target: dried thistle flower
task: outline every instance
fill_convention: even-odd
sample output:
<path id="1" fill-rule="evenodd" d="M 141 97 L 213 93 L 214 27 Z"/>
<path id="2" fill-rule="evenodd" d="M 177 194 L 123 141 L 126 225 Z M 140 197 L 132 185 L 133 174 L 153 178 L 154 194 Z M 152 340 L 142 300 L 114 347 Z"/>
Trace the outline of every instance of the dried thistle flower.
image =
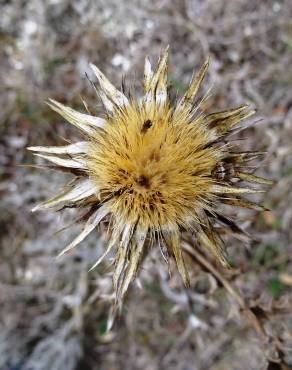
<path id="1" fill-rule="evenodd" d="M 144 96 L 138 101 L 116 89 L 95 65 L 91 67 L 99 82 L 98 94 L 105 108 L 103 117 L 80 113 L 51 99 L 48 105 L 81 131 L 85 137 L 84 141 L 61 147 L 29 147 L 36 155 L 52 162 L 54 168 L 70 170 L 77 179 L 61 194 L 37 206 L 33 210 L 68 207 L 89 208 L 84 218 L 86 222 L 82 232 L 62 251 L 61 255 L 75 247 L 104 220 L 108 222 L 110 237 L 104 252 L 92 268 L 99 264 L 112 248 L 116 248 L 115 266 L 113 280 L 116 293 L 116 302 L 120 303 L 136 273 L 143 254 L 153 244 L 158 245 L 166 261 L 169 254 L 174 256 L 179 271 L 185 284 L 189 285 L 189 276 L 184 262 L 180 241 L 182 232 L 188 232 L 222 264 L 227 267 L 224 244 L 213 224 L 220 223 L 237 231 L 241 231 L 232 220 L 223 215 L 219 208 L 220 203 L 260 210 L 264 208 L 243 198 L 242 195 L 262 191 L 246 186 L 239 186 L 242 181 L 270 185 L 269 181 L 251 174 L 248 163 L 262 155 L 262 152 L 236 152 L 232 142 L 228 142 L 228 136 L 238 130 L 241 122 L 251 117 L 256 112 L 243 105 L 231 110 L 209 114 L 198 113 L 200 104 L 193 103 L 208 67 L 208 59 L 193 78 L 185 95 L 172 106 L 168 96 L 167 77 L 167 61 L 168 53 L 167 48 L 160 57 L 156 71 L 152 71 L 150 61 L 146 57 L 144 77 Z"/>

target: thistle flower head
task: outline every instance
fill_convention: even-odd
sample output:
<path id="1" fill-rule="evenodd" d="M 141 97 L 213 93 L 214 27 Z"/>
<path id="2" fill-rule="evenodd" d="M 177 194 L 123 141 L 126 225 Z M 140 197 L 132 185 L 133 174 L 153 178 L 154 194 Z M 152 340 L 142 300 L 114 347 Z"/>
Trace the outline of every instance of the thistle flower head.
<path id="1" fill-rule="evenodd" d="M 107 221 L 110 237 L 104 252 L 93 267 L 97 266 L 113 247 L 116 251 L 113 281 L 116 291 L 117 303 L 121 301 L 136 273 L 143 255 L 152 244 L 160 247 L 164 257 L 173 256 L 185 284 L 190 284 L 182 253 L 181 244 L 181 234 L 188 232 L 222 264 L 227 266 L 224 244 L 217 231 L 216 225 L 221 223 L 235 230 L 241 231 L 231 219 L 223 215 L 218 207 L 221 203 L 261 210 L 261 206 L 243 199 L 241 195 L 260 191 L 246 185 L 242 187 L 241 182 L 270 183 L 250 173 L 247 163 L 263 154 L 259 152 L 236 152 L 227 137 L 237 130 L 241 122 L 251 117 L 255 113 L 245 105 L 227 111 L 208 114 L 199 112 L 199 103 L 195 104 L 195 98 L 208 67 L 208 59 L 193 77 L 186 93 L 173 105 L 169 99 L 167 81 L 167 59 L 168 53 L 167 48 L 160 57 L 157 68 L 153 72 L 149 59 L 145 59 L 144 84 L 144 95 L 138 101 L 116 89 L 95 65 L 91 67 L 99 82 L 98 94 L 104 106 L 104 113 L 102 117 L 81 113 L 53 100 L 49 102 L 50 107 L 79 129 L 84 134 L 84 141 L 62 147 L 29 147 L 39 156 L 49 161 L 58 169 L 66 168 L 76 175 L 76 180 L 61 194 L 39 205 L 34 209 L 62 208 L 68 206 L 88 209 L 82 232 L 63 250 L 62 254 L 74 248 L 103 221 Z"/>

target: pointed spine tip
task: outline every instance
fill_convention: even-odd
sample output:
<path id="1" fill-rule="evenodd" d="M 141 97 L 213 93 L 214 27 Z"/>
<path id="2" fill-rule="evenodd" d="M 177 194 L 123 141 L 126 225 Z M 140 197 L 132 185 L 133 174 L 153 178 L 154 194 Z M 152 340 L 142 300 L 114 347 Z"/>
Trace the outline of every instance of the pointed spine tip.
<path id="1" fill-rule="evenodd" d="M 42 203 L 40 204 L 38 204 L 31 209 L 32 214 L 33 213 L 37 211 L 42 210 Z"/>
<path id="2" fill-rule="evenodd" d="M 206 67 L 204 68 L 208 68 L 210 64 L 211 58 L 210 54 L 208 54 L 206 58 L 204 63 L 202 64 Z"/>
<path id="3" fill-rule="evenodd" d="M 58 107 L 60 103 L 59 103 L 53 99 L 49 98 L 46 102 L 45 100 L 45 104 L 51 108 L 52 110 L 56 111 L 56 110 Z"/>
<path id="4" fill-rule="evenodd" d="M 60 252 L 55 258 L 56 261 L 58 261 L 65 253 L 64 249 L 63 251 Z"/>
<path id="5" fill-rule="evenodd" d="M 98 67 L 94 64 L 93 63 L 89 63 L 89 65 L 91 69 L 95 75 L 98 79 L 102 77 L 102 73 Z"/>
<path id="6" fill-rule="evenodd" d="M 55 100 L 51 98 L 50 98 L 46 101 L 45 102 L 46 104 L 50 106 L 53 105 L 57 105 L 61 103 L 59 103 Z"/>
<path id="7" fill-rule="evenodd" d="M 163 59 L 167 64 L 167 61 L 169 53 L 169 45 L 168 45 L 163 49 L 161 51 L 159 61 L 160 63 Z"/>

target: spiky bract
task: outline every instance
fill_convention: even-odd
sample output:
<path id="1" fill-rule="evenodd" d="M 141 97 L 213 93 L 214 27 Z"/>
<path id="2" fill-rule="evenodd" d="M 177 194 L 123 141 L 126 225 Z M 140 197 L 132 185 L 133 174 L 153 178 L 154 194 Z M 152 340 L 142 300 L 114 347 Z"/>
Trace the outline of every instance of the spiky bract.
<path id="1" fill-rule="evenodd" d="M 240 123 L 255 113 L 245 105 L 224 112 L 205 114 L 199 111 L 199 103 L 195 104 L 195 99 L 208 66 L 208 60 L 193 78 L 185 95 L 172 106 L 168 96 L 167 81 L 167 50 L 164 50 L 159 60 L 157 69 L 154 73 L 147 57 L 145 62 L 144 85 L 144 96 L 138 101 L 126 96 L 111 84 L 95 65 L 91 65 L 100 85 L 98 92 L 106 111 L 102 118 L 80 113 L 53 100 L 48 104 L 57 112 L 82 131 L 85 137 L 84 141 L 62 147 L 34 147 L 28 148 L 54 164 L 56 168 L 68 168 L 77 175 L 76 181 L 63 193 L 36 207 L 35 209 L 61 208 L 65 206 L 88 207 L 87 220 L 81 233 L 61 254 L 75 247 L 103 220 L 108 222 L 110 237 L 105 251 L 93 267 L 97 266 L 112 248 L 116 247 L 114 279 L 117 302 L 121 301 L 131 281 L 136 273 L 143 254 L 150 245 L 158 245 L 166 259 L 172 254 L 185 284 L 189 284 L 188 272 L 185 266 L 180 243 L 182 233 L 188 232 L 220 262 L 226 265 L 224 244 L 216 229 L 216 222 L 241 232 L 233 221 L 223 215 L 217 206 L 222 203 L 261 210 L 261 206 L 241 198 L 242 194 L 261 191 L 247 186 L 240 186 L 241 181 L 265 184 L 270 182 L 249 173 L 247 163 L 263 154 L 259 152 L 236 152 L 227 137 L 238 129 Z"/>

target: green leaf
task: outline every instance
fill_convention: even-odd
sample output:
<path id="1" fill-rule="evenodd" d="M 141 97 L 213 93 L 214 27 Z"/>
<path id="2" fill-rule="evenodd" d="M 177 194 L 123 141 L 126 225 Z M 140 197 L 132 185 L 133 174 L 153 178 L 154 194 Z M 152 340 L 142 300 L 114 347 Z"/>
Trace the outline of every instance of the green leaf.
<path id="1" fill-rule="evenodd" d="M 284 287 L 284 286 L 281 281 L 280 281 L 278 277 L 274 277 L 268 281 L 267 288 L 268 291 L 273 298 L 277 298 L 282 294 Z"/>

